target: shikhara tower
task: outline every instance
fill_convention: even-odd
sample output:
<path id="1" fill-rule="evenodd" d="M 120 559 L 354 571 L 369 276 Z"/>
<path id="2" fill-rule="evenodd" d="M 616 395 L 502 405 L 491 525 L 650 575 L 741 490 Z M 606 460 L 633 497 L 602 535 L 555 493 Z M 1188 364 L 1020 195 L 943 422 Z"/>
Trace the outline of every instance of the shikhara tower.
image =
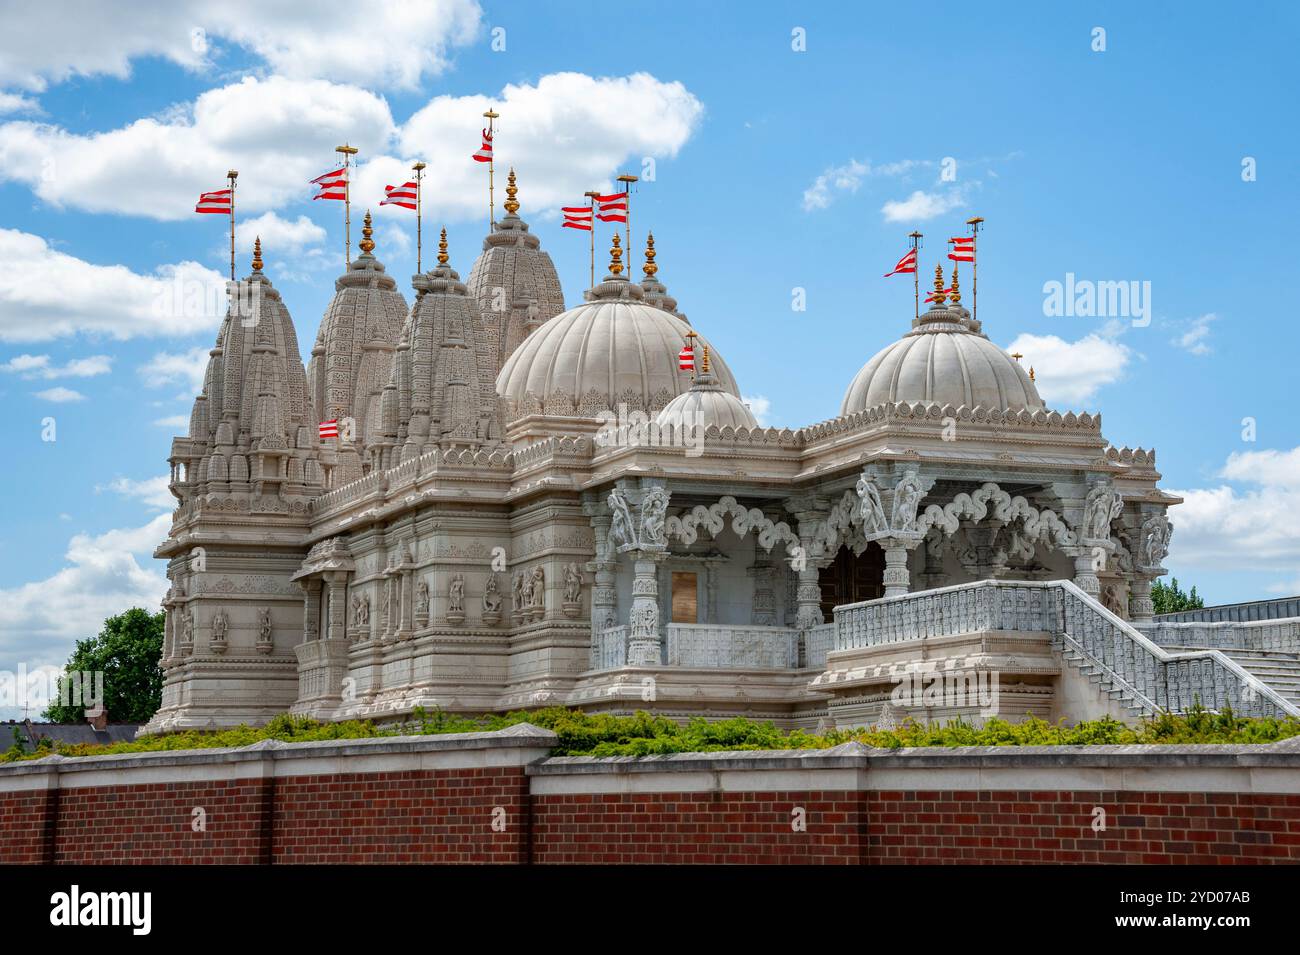
<path id="1" fill-rule="evenodd" d="M 513 170 L 502 217 L 463 282 L 444 237 L 434 269 L 412 278 L 410 307 L 377 258 L 367 224 L 359 256 L 340 277 L 305 371 L 292 322 L 256 257 L 219 332 L 188 434 L 172 444 L 172 488 L 180 503 L 158 556 L 169 560 L 164 702 L 148 731 L 259 722 L 286 710 L 326 719 L 401 718 L 418 706 L 470 713 L 563 704 L 614 712 L 648 709 L 675 717 L 747 714 L 794 726 L 855 725 L 905 715 L 977 715 L 978 707 L 896 699 L 897 674 L 920 666 L 1000 674 L 1002 715 L 1121 716 L 1226 699 L 1245 712 L 1293 712 L 1294 706 L 1216 650 L 1175 658 L 1152 641 L 1169 628 L 1152 626 L 1151 583 L 1162 571 L 1171 529 L 1153 452 L 1110 446 L 1096 414 L 1049 409 L 1020 363 L 993 344 L 963 305 L 955 270 L 950 299 L 938 273 L 935 303 L 849 382 L 837 417 L 796 430 L 760 427 L 700 315 L 692 328 L 663 283 L 650 239 L 640 283 L 626 277 L 616 237 L 608 274 L 566 311 L 554 265 L 522 218 Z M 698 374 L 678 369 L 678 354 L 693 341 Z M 339 418 L 341 439 L 317 439 L 318 422 Z"/>

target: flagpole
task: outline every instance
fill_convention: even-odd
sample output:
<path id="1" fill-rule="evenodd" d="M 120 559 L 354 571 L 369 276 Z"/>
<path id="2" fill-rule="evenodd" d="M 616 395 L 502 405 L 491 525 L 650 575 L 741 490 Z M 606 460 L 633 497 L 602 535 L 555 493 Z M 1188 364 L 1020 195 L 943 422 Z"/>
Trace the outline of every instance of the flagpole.
<path id="1" fill-rule="evenodd" d="M 345 266 L 350 266 L 350 177 L 348 173 L 350 157 L 358 153 L 358 148 L 345 144 L 336 148 L 336 152 L 342 154 L 344 159 L 345 200 Z"/>
<path id="2" fill-rule="evenodd" d="M 914 319 L 919 321 L 919 250 L 921 246 L 920 240 L 924 235 L 918 231 L 915 231 L 909 235 L 914 253 L 913 273 L 914 277 Z"/>
<path id="3" fill-rule="evenodd" d="M 984 218 L 976 216 L 966 221 L 972 227 L 972 321 L 977 320 L 977 255 L 976 250 L 978 233 Z"/>
<path id="4" fill-rule="evenodd" d="M 230 224 L 231 234 L 230 257 L 230 274 L 232 283 L 236 280 L 235 251 L 235 190 L 238 171 L 231 169 L 227 173 L 230 186 Z"/>
<path id="5" fill-rule="evenodd" d="M 417 274 L 422 274 L 422 211 L 421 200 L 422 172 L 428 165 L 422 161 L 417 161 L 412 168 L 416 172 L 417 200 L 416 208 L 417 216 Z"/>
<path id="6" fill-rule="evenodd" d="M 631 257 L 632 245 L 630 235 L 631 229 L 630 190 L 631 184 L 639 181 L 638 177 L 628 174 L 618 176 L 616 180 L 623 183 L 626 196 L 626 245 L 628 257 L 627 262 L 629 281 L 633 264 Z"/>
<path id="7" fill-rule="evenodd" d="M 495 230 L 494 205 L 494 157 L 495 149 L 494 146 L 488 160 L 489 172 L 489 233 Z M 493 142 L 494 126 L 494 120 L 501 115 L 490 109 L 482 114 L 489 119 L 489 142 Z"/>
<path id="8" fill-rule="evenodd" d="M 594 288 L 595 283 L 594 278 L 594 249 L 595 205 L 596 200 L 601 194 L 597 191 L 588 191 L 583 194 L 590 199 L 591 216 L 589 228 L 590 240 L 590 287 Z"/>

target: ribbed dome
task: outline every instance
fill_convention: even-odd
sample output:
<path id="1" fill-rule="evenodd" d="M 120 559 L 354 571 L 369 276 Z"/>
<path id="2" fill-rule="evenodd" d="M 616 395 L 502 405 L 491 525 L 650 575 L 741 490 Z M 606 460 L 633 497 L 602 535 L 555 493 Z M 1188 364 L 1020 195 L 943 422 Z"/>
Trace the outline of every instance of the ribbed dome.
<path id="1" fill-rule="evenodd" d="M 758 427 L 756 420 L 751 412 L 741 399 L 721 389 L 711 370 L 699 375 L 689 391 L 676 397 L 665 406 L 656 417 L 656 423 L 661 426 L 671 425 L 675 428 L 705 428 L 713 426 L 720 428 L 740 428 L 753 429 Z"/>
<path id="2" fill-rule="evenodd" d="M 843 398 L 841 416 L 872 408 L 887 402 L 921 402 L 972 408 L 980 406 L 986 409 L 1039 410 L 1045 406 L 1033 382 L 1018 362 L 983 335 L 964 308 L 935 308 L 926 313 L 904 337 L 876 354 L 856 375 Z"/>
<path id="3" fill-rule="evenodd" d="M 595 417 L 603 411 L 617 411 L 620 403 L 629 409 L 654 413 L 691 388 L 691 376 L 678 369 L 678 356 L 691 329 L 685 322 L 660 308 L 643 303 L 643 289 L 620 277 L 609 277 L 591 291 L 588 301 L 555 317 L 534 331 L 509 358 L 497 378 L 496 388 L 511 407 L 514 416 L 535 412 Z M 714 366 L 719 386 L 733 396 L 740 395 L 735 380 L 725 363 L 714 353 Z M 697 336 L 698 345 L 708 345 L 702 336 Z"/>

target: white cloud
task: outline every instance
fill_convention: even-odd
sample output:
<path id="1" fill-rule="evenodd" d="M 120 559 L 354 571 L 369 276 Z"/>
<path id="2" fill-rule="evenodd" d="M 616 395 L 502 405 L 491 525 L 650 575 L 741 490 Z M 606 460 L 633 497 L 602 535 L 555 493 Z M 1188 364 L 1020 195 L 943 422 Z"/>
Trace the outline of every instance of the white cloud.
<path id="1" fill-rule="evenodd" d="M 9 93 L 0 91 L 0 114 L 29 112 L 34 113 L 40 111 L 39 105 L 34 99 L 17 94 Z"/>
<path id="2" fill-rule="evenodd" d="M 110 356 L 98 355 L 72 360 L 61 366 L 51 365 L 50 355 L 37 355 L 21 354 L 0 366 L 0 371 L 15 373 L 26 379 L 40 378 L 48 380 L 64 377 L 92 377 L 110 372 L 112 360 Z"/>
<path id="3" fill-rule="evenodd" d="M 881 210 L 886 222 L 913 223 L 931 219 L 965 205 L 965 199 L 960 189 L 951 189 L 944 193 L 936 192 L 914 191 L 906 200 L 891 200 L 886 202 Z"/>
<path id="4" fill-rule="evenodd" d="M 174 415 L 153 420 L 153 424 L 158 427 L 173 429 L 188 429 L 190 422 L 190 418 L 186 415 Z"/>
<path id="5" fill-rule="evenodd" d="M 274 212 L 269 211 L 260 215 L 237 224 L 236 237 L 236 249 L 243 253 L 250 253 L 257 238 L 261 239 L 265 258 L 288 265 L 290 258 L 299 259 L 305 250 L 318 246 L 326 240 L 326 230 L 304 215 L 299 215 L 295 221 L 282 218 Z"/>
<path id="6" fill-rule="evenodd" d="M 1230 454 L 1219 476 L 1231 481 L 1256 483 L 1267 486 L 1291 489 L 1300 489 L 1300 447 L 1287 451 L 1280 451 L 1272 449 L 1257 451 L 1235 452 Z"/>
<path id="7" fill-rule="evenodd" d="M 1176 347 L 1183 349 L 1194 355 L 1201 356 L 1211 353 L 1212 349 L 1207 340 L 1210 334 L 1210 324 L 1217 320 L 1217 315 L 1210 313 L 1199 317 L 1191 321 L 1187 330 L 1172 340 Z"/>
<path id="8" fill-rule="evenodd" d="M 177 503 L 169 489 L 169 476 L 160 475 L 153 478 L 137 481 L 122 477 L 117 478 L 105 485 L 96 485 L 95 493 L 111 491 L 125 497 L 142 501 L 151 507 L 162 509 L 169 512 L 175 509 Z"/>
<path id="9" fill-rule="evenodd" d="M 148 388 L 155 388 L 179 382 L 186 386 L 192 395 L 198 395 L 202 390 L 209 357 L 209 350 L 201 347 L 196 347 L 182 353 L 159 352 L 137 370 Z"/>
<path id="10" fill-rule="evenodd" d="M 28 666 L 64 664 L 75 640 L 98 634 L 104 619 L 137 605 L 154 612 L 168 587 L 162 572 L 141 567 L 137 557 L 147 560 L 147 566 L 154 566 L 149 556 L 156 545 L 165 538 L 171 521 L 169 514 L 160 514 L 143 527 L 111 530 L 97 536 L 78 534 L 70 540 L 65 556 L 66 565 L 48 578 L 0 590 L 0 668 L 13 670 L 20 661 Z"/>
<path id="11" fill-rule="evenodd" d="M 930 165 L 929 161 L 906 160 L 880 165 L 850 159 L 847 163 L 827 168 L 804 192 L 802 204 L 804 211 L 827 208 L 838 194 L 857 192 L 865 178 L 873 176 L 890 177 L 902 175 L 918 167 Z"/>
<path id="12" fill-rule="evenodd" d="M 36 90 L 77 75 L 128 78 L 133 60 L 146 56 L 161 57 L 191 71 L 208 70 L 221 61 L 224 43 L 242 47 L 279 73 L 296 78 L 333 78 L 377 86 L 414 87 L 422 78 L 445 70 L 451 50 L 471 42 L 480 34 L 481 10 L 473 0 L 394 0 L 361 4 L 332 0 L 320 0 L 310 6 L 242 0 L 135 0 L 128 14 L 95 0 L 71 0 L 57 4 L 20 4 L 5 11 L 8 43 L 0 67 L 0 84 Z"/>
<path id="13" fill-rule="evenodd" d="M 473 221 L 484 216 L 485 169 L 468 158 L 477 144 L 484 111 L 492 105 L 503 117 L 496 141 L 498 166 L 517 165 L 525 213 L 576 201 L 585 190 L 610 185 L 617 170 L 629 163 L 637 170 L 645 157 L 675 157 L 698 125 L 705 107 L 679 82 L 662 82 L 644 72 L 625 77 L 597 78 L 578 73 L 556 73 L 529 84 L 509 84 L 498 95 L 436 96 L 398 128 L 384 99 L 356 87 L 281 77 L 251 78 L 203 93 L 192 103 L 163 118 L 150 117 L 109 132 L 78 134 L 47 124 L 17 121 L 0 125 L 0 177 L 23 182 L 47 203 L 94 212 L 116 212 L 165 220 L 190 219 L 198 193 L 222 186 L 221 173 L 228 168 L 240 169 L 237 208 L 254 214 L 310 199 L 309 180 L 327 170 L 335 145 L 346 140 L 362 149 L 351 193 L 357 207 L 371 206 L 377 216 L 410 215 L 404 210 L 377 206 L 385 185 L 406 182 L 415 156 L 438 172 L 425 179 L 424 215 L 432 221 Z M 290 226 L 308 232 L 301 219 Z"/>
<path id="14" fill-rule="evenodd" d="M 1128 347 L 1094 333 L 1074 342 L 1068 342 L 1055 335 L 1041 336 L 1021 333 L 1005 350 L 1009 353 L 1023 353 L 1023 362 L 1035 370 L 1037 390 L 1049 406 L 1060 403 L 1066 406 L 1075 407 L 1092 399 L 1099 389 L 1118 380 L 1132 357 L 1132 351 Z"/>
<path id="15" fill-rule="evenodd" d="M 161 266 L 145 276 L 120 265 L 95 265 L 54 249 L 42 237 L 14 230 L 0 229 L 0 259 L 6 266 L 0 272 L 0 341 L 42 341 L 82 332 L 122 340 L 138 336 L 181 335 L 212 330 L 225 310 L 225 277 L 193 261 Z"/>
<path id="16" fill-rule="evenodd" d="M 772 427 L 771 408 L 771 402 L 767 397 L 760 395 L 753 396 L 743 396 L 741 400 L 750 409 L 760 427 Z"/>
<path id="17" fill-rule="evenodd" d="M 75 390 L 61 386 L 56 387 L 33 393 L 36 398 L 56 403 L 67 403 L 85 400 L 85 396 Z"/>

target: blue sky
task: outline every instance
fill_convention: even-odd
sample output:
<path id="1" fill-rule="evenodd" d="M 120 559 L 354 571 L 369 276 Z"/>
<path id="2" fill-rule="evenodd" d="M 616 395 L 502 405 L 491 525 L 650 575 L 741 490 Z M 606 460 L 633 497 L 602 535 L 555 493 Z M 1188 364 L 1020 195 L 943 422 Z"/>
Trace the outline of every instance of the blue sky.
<path id="1" fill-rule="evenodd" d="M 1287 518 L 1300 507 L 1300 429 L 1291 410 L 1297 328 L 1286 302 L 1294 272 L 1288 260 L 1299 196 L 1291 41 L 1300 18 L 1288 4 L 1253 5 L 1249 16 L 1209 4 L 954 4 L 908 5 L 664 4 L 644 14 L 590 3 L 500 4 L 442 0 L 418 16 L 387 5 L 338 5 L 332 16 L 293 14 L 265 4 L 186 2 L 135 5 L 130 16 L 59 2 L 10 10 L 0 48 L 0 392 L 6 461 L 0 541 L 0 667 L 56 663 L 107 614 L 162 595 L 162 566 L 148 555 L 166 525 L 165 456 L 215 335 L 217 316 L 155 308 L 168 289 L 219 279 L 227 267 L 223 218 L 190 213 L 198 192 L 220 187 L 229 164 L 240 168 L 241 216 L 263 227 L 268 274 L 284 294 L 306 352 L 342 265 L 340 204 L 311 201 L 307 180 L 331 167 L 336 139 L 360 145 L 359 205 L 421 157 L 428 161 L 425 232 L 447 224 L 454 265 L 466 276 L 486 227 L 483 167 L 468 161 L 485 103 L 501 111 L 498 158 L 518 167 L 524 214 L 554 258 L 571 305 L 587 282 L 587 236 L 559 229 L 555 209 L 655 157 L 655 176 L 633 195 L 634 247 L 653 228 L 664 282 L 725 355 L 744 392 L 769 423 L 794 427 L 833 417 L 856 369 L 908 327 L 911 281 L 881 278 L 920 228 L 927 273 L 970 215 L 983 215 L 979 316 L 992 340 L 1026 354 L 1052 407 L 1099 411 L 1113 444 L 1156 448 L 1165 488 L 1184 493 L 1167 567 L 1214 603 L 1300 592 L 1300 549 Z M 1150 320 L 1045 315 L 1044 283 L 1077 279 L 1150 283 Z M 406 288 L 415 263 L 413 214 L 383 210 L 377 253 Z M 792 310 L 792 289 L 806 289 L 807 310 Z M 57 439 L 41 440 L 49 417 Z"/>

